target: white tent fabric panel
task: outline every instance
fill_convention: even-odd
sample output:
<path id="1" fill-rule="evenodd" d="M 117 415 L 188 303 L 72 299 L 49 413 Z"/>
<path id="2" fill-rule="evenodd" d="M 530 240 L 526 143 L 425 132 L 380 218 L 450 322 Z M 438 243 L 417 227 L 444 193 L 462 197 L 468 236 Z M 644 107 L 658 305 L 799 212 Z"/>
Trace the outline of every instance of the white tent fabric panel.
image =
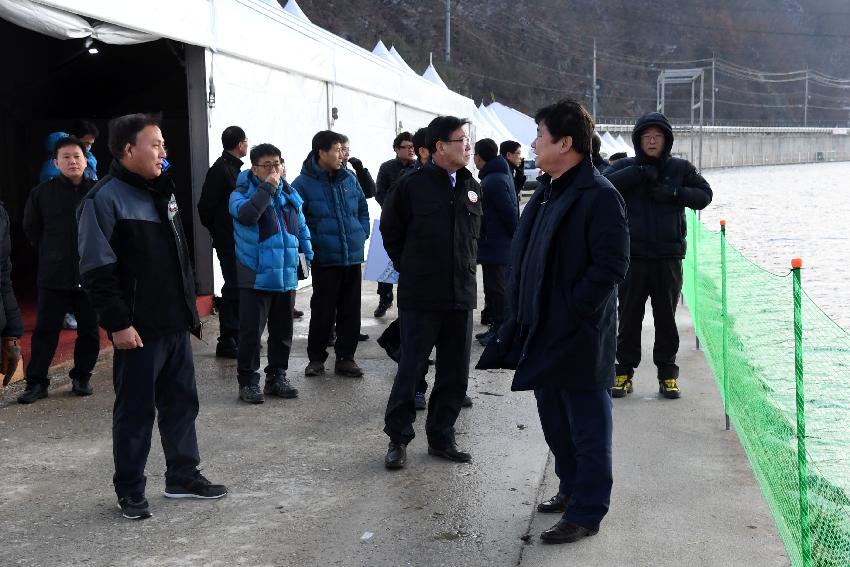
<path id="1" fill-rule="evenodd" d="M 157 40 L 158 36 L 149 34 L 107 23 L 101 23 L 92 25 L 85 19 L 76 14 L 27 0 L 0 0 L 0 18 L 29 30 L 58 39 L 70 39 L 91 37 L 108 44 L 119 45 L 128 45 L 142 43 Z"/>
<path id="2" fill-rule="evenodd" d="M 604 153 L 607 157 L 615 153 L 622 151 L 617 141 L 610 133 L 606 131 L 600 135 L 601 141 L 601 153 Z"/>
<path id="3" fill-rule="evenodd" d="M 418 74 L 409 66 L 396 49 L 395 46 L 392 46 L 389 52 L 396 62 L 401 69 L 408 73 L 413 74 L 418 76 Z"/>
<path id="4" fill-rule="evenodd" d="M 396 103 L 396 118 L 398 131 L 409 131 L 412 135 L 417 129 L 425 127 L 438 115 L 398 103 Z"/>
<path id="5" fill-rule="evenodd" d="M 209 0 L 147 0 L 143 2 L 128 2 L 112 0 L 38 0 L 38 3 L 53 7 L 83 16 L 161 37 L 165 37 L 200 46 L 211 46 L 213 42 L 211 19 L 211 7 L 213 3 Z"/>
<path id="6" fill-rule="evenodd" d="M 295 0 L 288 0 L 287 4 L 282 8 L 287 12 L 305 21 L 310 22 L 309 18 L 305 14 Z"/>
<path id="7" fill-rule="evenodd" d="M 212 58 L 216 85 L 216 106 L 209 111 L 210 164 L 222 151 L 216 141 L 225 127 L 236 124 L 242 127 L 246 132 L 251 146 L 264 142 L 272 143 L 281 149 L 287 166 L 287 178 L 291 180 L 300 173 L 301 163 L 310 151 L 312 137 L 318 130 L 327 128 L 328 120 L 327 87 L 323 82 L 224 55 L 218 54 Z"/>

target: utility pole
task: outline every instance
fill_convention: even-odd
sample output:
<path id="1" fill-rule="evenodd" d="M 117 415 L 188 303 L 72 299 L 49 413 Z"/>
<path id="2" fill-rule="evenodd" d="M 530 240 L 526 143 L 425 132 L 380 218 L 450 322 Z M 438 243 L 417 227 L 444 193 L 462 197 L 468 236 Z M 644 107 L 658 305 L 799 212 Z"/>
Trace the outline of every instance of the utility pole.
<path id="1" fill-rule="evenodd" d="M 717 62 L 717 55 L 713 50 L 711 53 L 711 126 L 717 126 L 717 124 L 714 120 L 714 100 L 717 96 L 717 84 L 715 81 L 715 77 L 714 73 Z"/>
<path id="2" fill-rule="evenodd" d="M 446 0 L 445 27 L 445 62 L 450 63 L 451 42 L 450 37 L 451 20 L 450 19 L 451 4 L 451 0 Z"/>
<path id="3" fill-rule="evenodd" d="M 809 90 L 809 70 L 807 66 L 806 70 L 805 81 L 804 111 L 804 127 L 807 127 L 808 110 Z"/>
<path id="4" fill-rule="evenodd" d="M 594 123 L 596 123 L 597 105 L 597 71 L 596 67 L 597 57 L 596 38 L 594 36 L 593 41 L 593 67 L 592 90 L 592 116 Z"/>

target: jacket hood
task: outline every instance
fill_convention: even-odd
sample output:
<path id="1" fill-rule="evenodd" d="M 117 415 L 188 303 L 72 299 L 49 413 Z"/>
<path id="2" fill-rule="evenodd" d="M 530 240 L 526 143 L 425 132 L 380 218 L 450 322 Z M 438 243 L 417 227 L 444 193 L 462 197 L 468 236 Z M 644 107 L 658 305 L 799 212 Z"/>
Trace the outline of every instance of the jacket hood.
<path id="1" fill-rule="evenodd" d="M 312 150 L 305 159 L 302 165 L 301 174 L 302 174 L 317 180 L 330 183 L 330 179 L 328 173 L 319 166 Z M 354 177 L 354 174 L 343 165 L 338 172 L 334 184 L 340 183 L 342 179 L 348 176 Z"/>
<path id="2" fill-rule="evenodd" d="M 670 156 L 674 140 L 674 136 L 672 128 L 668 120 L 663 114 L 656 112 L 650 112 L 641 116 L 636 123 L 632 135 L 632 141 L 637 157 L 646 157 L 641 148 L 640 141 L 640 137 L 645 130 L 650 127 L 658 127 L 664 132 L 665 138 L 665 145 L 662 157 Z"/>
<path id="3" fill-rule="evenodd" d="M 50 134 L 45 140 L 45 148 L 48 154 L 52 157 L 54 153 L 56 144 L 58 141 L 64 138 L 70 137 L 69 133 L 58 131 Z"/>
<path id="4" fill-rule="evenodd" d="M 483 179 L 492 173 L 503 173 L 509 176 L 513 176 L 508 162 L 502 156 L 496 156 L 496 157 L 487 162 L 478 174 L 479 179 Z"/>

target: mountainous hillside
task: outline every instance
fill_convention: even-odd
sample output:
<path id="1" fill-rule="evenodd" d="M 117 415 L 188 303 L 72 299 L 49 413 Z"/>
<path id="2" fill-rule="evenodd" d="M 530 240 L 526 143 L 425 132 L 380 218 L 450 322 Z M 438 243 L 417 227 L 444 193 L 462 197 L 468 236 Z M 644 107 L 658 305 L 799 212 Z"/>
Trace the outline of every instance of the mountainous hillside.
<path id="1" fill-rule="evenodd" d="M 715 116 L 719 123 L 802 123 L 807 112 L 808 124 L 847 125 L 850 112 L 850 81 L 842 83 L 812 74 L 808 82 L 809 106 L 805 110 L 806 75 L 757 75 L 750 71 L 781 72 L 810 69 L 832 77 L 850 79 L 850 4 L 845 0 L 625 0 L 467 0 L 451 2 L 451 62 L 445 63 L 445 1 L 357 0 L 300 0 L 299 5 L 313 22 L 370 50 L 379 38 L 398 49 L 412 67 L 421 72 L 427 66 L 431 52 L 438 71 L 451 88 L 478 101 L 495 99 L 528 113 L 563 94 L 578 96 L 591 106 L 594 37 L 597 45 L 598 121 L 628 118 L 656 106 L 656 79 L 661 68 L 705 67 L 706 121 L 711 119 L 712 57 L 717 56 Z M 666 112 L 679 120 L 689 117 L 690 89 L 686 86 L 668 91 Z"/>

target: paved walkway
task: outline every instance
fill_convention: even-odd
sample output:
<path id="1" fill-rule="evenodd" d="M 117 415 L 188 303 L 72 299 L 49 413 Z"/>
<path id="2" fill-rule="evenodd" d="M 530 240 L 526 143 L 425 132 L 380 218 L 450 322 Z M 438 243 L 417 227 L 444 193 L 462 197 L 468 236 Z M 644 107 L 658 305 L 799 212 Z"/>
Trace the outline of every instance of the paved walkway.
<path id="1" fill-rule="evenodd" d="M 290 375 L 302 393 L 297 400 L 271 399 L 259 407 L 238 403 L 234 362 L 214 359 L 215 318 L 209 324 L 209 344 L 193 340 L 202 412 L 197 420 L 204 472 L 212 480 L 230 485 L 231 493 L 219 502 L 173 501 L 160 496 L 165 469 L 158 441 L 155 440 L 148 465 L 148 497 L 155 517 L 139 523 L 121 519 L 111 487 L 111 355 L 105 354 L 94 378 L 95 396 L 75 398 L 69 392 L 65 369 L 57 369 L 50 397 L 28 407 L 12 403 L 21 386 L 10 387 L 0 395 L 0 565 L 232 566 L 232 565 L 364 565 L 364 566 L 759 566 L 788 565 L 783 548 L 734 432 L 723 431 L 723 413 L 713 379 L 701 353 L 693 349 L 692 328 L 686 311 L 681 311 L 683 398 L 677 401 L 658 400 L 652 368 L 637 372 L 636 391 L 630 398 L 615 401 L 615 483 L 611 511 L 598 535 L 569 546 L 541 546 L 538 533 L 558 520 L 535 512 L 535 503 L 557 490 L 531 393 L 510 393 L 510 372 L 472 372 L 469 391 L 476 405 L 462 411 L 457 427 L 459 446 L 471 450 L 472 464 L 452 464 L 427 456 L 422 415 L 415 425 L 419 435 L 410 447 L 408 469 L 386 472 L 382 462 L 387 440 L 382 431 L 382 416 L 395 368 L 373 341 L 396 313 L 393 308 L 384 322 L 370 318 L 376 302 L 374 283 L 364 283 L 363 330 L 373 338 L 359 347 L 358 360 L 366 371 L 365 379 L 305 378 L 307 317 L 309 316 L 310 289 L 299 292 L 297 304 L 309 314 L 297 324 Z M 474 346 L 473 362 L 482 349 Z"/>

